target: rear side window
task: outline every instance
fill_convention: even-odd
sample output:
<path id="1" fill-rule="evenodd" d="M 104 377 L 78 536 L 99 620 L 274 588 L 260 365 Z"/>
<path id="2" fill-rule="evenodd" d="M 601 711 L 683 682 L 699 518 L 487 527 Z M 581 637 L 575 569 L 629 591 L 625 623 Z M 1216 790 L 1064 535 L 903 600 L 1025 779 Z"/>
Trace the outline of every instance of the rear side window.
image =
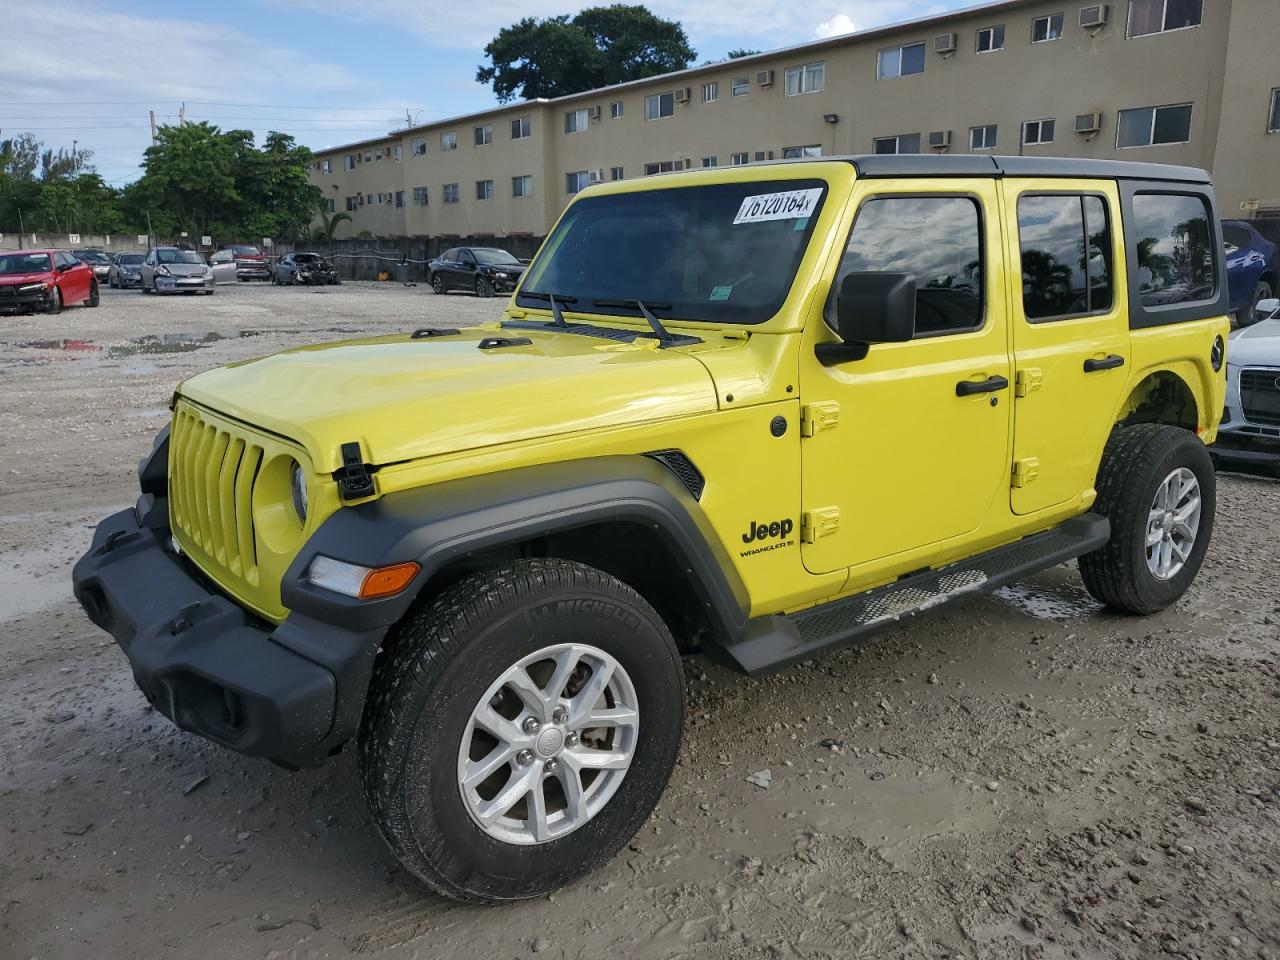
<path id="1" fill-rule="evenodd" d="M 1113 300 L 1112 275 L 1112 240 L 1106 202 L 1098 195 L 1023 195 L 1018 201 L 1018 215 L 1024 312 L 1027 319 L 1033 322 L 1087 315 L 1110 310 Z"/>
<path id="2" fill-rule="evenodd" d="M 1208 206 L 1200 195 L 1164 193 L 1138 193 L 1132 199 L 1133 221 L 1131 243 L 1135 244 L 1138 273 L 1136 279 L 1140 303 L 1145 307 L 1159 307 L 1213 301 L 1218 289 L 1216 271 L 1218 260 Z"/>
<path id="3" fill-rule="evenodd" d="M 981 219 L 977 203 L 972 197 L 886 197 L 869 199 L 859 210 L 840 269 L 840 276 L 854 272 L 914 273 L 917 286 L 916 331 L 921 337 L 973 330 L 982 324 L 984 312 Z"/>

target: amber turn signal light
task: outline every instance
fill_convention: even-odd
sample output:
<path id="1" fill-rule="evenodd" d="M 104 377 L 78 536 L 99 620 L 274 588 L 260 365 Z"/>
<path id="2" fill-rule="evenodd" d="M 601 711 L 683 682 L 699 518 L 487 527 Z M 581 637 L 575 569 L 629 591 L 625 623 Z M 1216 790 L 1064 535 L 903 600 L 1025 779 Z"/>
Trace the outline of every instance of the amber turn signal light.
<path id="1" fill-rule="evenodd" d="M 369 599 L 390 596 L 398 593 L 408 586 L 420 570 L 419 564 L 415 562 L 408 562 L 371 570 L 364 578 L 359 591 L 359 599 Z"/>

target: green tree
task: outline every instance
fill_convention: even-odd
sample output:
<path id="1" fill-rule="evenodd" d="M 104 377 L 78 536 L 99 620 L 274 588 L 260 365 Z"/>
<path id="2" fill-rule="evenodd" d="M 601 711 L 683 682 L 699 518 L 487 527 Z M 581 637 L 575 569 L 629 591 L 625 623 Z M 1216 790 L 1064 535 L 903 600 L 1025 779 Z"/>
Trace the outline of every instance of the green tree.
<path id="1" fill-rule="evenodd" d="M 491 86 L 500 103 L 516 99 L 551 98 L 685 68 L 696 56 L 680 23 L 659 18 L 643 6 L 617 4 L 585 9 L 571 19 L 567 15 L 538 19 L 529 16 L 503 29 L 483 50 L 490 63 L 477 69 L 476 79 Z"/>
<path id="2" fill-rule="evenodd" d="M 726 53 L 726 59 L 730 60 L 757 55 L 762 52 L 758 50 L 740 48 L 731 50 Z"/>
<path id="3" fill-rule="evenodd" d="M 42 184 L 39 200 L 40 227 L 59 233 L 119 233 L 123 226 L 119 192 L 110 188 L 95 171 L 83 174 L 73 179 L 60 179 Z"/>
<path id="4" fill-rule="evenodd" d="M 18 232 L 23 226 L 30 230 L 35 228 L 35 215 L 39 203 L 40 185 L 37 175 L 42 145 L 30 132 L 6 139 L 0 139 L 0 232 Z"/>
<path id="5" fill-rule="evenodd" d="M 336 227 L 343 222 L 352 222 L 352 217 L 347 212 L 337 212 L 329 215 L 326 204 L 322 199 L 317 208 L 321 225 L 312 231 L 311 239 L 332 242 L 335 238 Z"/>

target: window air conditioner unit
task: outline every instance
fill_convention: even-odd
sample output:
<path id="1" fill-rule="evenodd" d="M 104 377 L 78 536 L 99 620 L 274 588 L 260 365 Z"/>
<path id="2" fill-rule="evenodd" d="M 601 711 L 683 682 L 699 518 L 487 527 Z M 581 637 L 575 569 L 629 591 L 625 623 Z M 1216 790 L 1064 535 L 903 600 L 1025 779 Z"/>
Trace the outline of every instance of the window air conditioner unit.
<path id="1" fill-rule="evenodd" d="M 593 105 L 588 108 L 589 120 L 599 120 L 601 116 L 601 107 L 598 105 Z"/>
<path id="2" fill-rule="evenodd" d="M 934 40 L 934 47 L 935 53 L 942 54 L 947 54 L 954 53 L 957 48 L 957 34 L 953 32 L 936 36 Z"/>
<path id="3" fill-rule="evenodd" d="M 596 183 L 603 182 L 604 178 L 604 171 L 601 169 L 594 169 L 589 172 L 589 183 Z"/>
<path id="4" fill-rule="evenodd" d="M 1079 134 L 1094 134 L 1099 132 L 1101 128 L 1102 116 L 1101 112 L 1093 112 L 1075 116 L 1074 126 L 1075 132 Z"/>
<path id="5" fill-rule="evenodd" d="M 950 130 L 934 131 L 929 133 L 928 142 L 930 147 L 936 149 L 946 149 L 950 147 L 952 140 L 952 134 Z"/>
<path id="6" fill-rule="evenodd" d="M 1093 29 L 1100 28 L 1106 25 L 1109 19 L 1109 4 L 1097 4 L 1082 7 L 1079 12 L 1079 27 L 1087 29 Z"/>
<path id="7" fill-rule="evenodd" d="M 756 75 L 756 84 L 760 87 L 767 87 L 773 85 L 774 81 L 774 70 L 761 70 Z"/>
<path id="8" fill-rule="evenodd" d="M 690 102 L 691 92 L 691 88 L 687 87 L 677 88 L 674 92 L 674 103 L 684 104 Z"/>

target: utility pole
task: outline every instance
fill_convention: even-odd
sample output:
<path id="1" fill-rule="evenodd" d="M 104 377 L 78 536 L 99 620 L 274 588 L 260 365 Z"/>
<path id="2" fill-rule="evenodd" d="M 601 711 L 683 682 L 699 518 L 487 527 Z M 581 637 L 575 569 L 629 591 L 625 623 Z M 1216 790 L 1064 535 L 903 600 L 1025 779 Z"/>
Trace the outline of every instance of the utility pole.
<path id="1" fill-rule="evenodd" d="M 413 127 L 413 120 L 409 108 L 406 108 L 406 127 Z"/>
<path id="2" fill-rule="evenodd" d="M 77 154 L 78 143 L 78 139 L 73 139 L 73 152 L 72 156 L 73 164 L 73 176 L 78 176 L 78 152 Z"/>
<path id="3" fill-rule="evenodd" d="M 156 118 L 155 111 L 151 109 L 150 114 L 150 124 L 152 145 L 156 145 L 157 135 Z"/>
<path id="4" fill-rule="evenodd" d="M 185 126 L 185 103 L 180 105 L 179 116 L 179 126 L 181 127 Z"/>
<path id="5" fill-rule="evenodd" d="M 25 227 L 21 207 L 17 207 L 18 217 L 19 215 L 20 226 L 19 249 L 23 249 L 23 236 L 25 233 Z"/>

